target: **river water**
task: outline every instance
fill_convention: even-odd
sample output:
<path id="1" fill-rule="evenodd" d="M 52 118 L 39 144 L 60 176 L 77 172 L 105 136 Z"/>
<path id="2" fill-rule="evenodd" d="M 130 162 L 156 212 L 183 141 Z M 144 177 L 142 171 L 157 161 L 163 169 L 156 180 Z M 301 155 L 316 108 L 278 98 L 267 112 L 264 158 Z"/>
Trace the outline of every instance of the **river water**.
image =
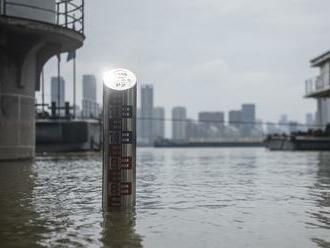
<path id="1" fill-rule="evenodd" d="M 103 214 L 101 210 L 101 181 L 102 173 L 101 160 L 98 155 L 83 155 L 67 157 L 38 157 L 34 163 L 0 163 L 0 247 L 133 247 L 234 247 L 263 247 L 330 247 L 330 153 L 270 152 L 261 148 L 207 149 L 159 149 L 145 148 L 138 150 L 137 175 L 137 206 L 134 212 L 118 212 Z"/>

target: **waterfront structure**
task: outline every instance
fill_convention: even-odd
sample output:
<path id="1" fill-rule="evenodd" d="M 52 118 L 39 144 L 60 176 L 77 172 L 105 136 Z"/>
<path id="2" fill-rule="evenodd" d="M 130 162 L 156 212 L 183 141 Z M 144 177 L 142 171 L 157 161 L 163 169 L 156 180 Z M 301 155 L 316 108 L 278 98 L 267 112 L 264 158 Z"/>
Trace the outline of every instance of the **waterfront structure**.
<path id="1" fill-rule="evenodd" d="M 256 108 L 255 104 L 243 104 L 241 109 L 242 127 L 242 132 L 243 136 L 248 136 L 252 135 L 252 132 L 255 127 L 256 117 Z"/>
<path id="2" fill-rule="evenodd" d="M 151 145 L 153 142 L 153 129 L 152 131 L 153 123 L 153 119 L 152 121 L 153 115 L 153 86 L 148 84 L 146 85 L 142 85 L 141 88 L 141 143 L 145 145 Z"/>
<path id="3" fill-rule="evenodd" d="M 100 122 L 97 120 L 81 120 L 77 119 L 68 121 L 69 120 L 61 118 L 63 119 L 48 120 L 50 119 L 38 119 L 36 122 L 36 152 L 47 152 L 51 153 L 56 152 L 77 152 L 82 151 L 101 150 L 101 132 Z"/>
<path id="4" fill-rule="evenodd" d="M 174 107 L 172 110 L 172 138 L 173 140 L 178 142 L 182 142 L 186 141 L 187 137 L 186 135 L 187 115 L 186 109 L 185 107 L 177 106 L 179 107 Z"/>
<path id="5" fill-rule="evenodd" d="M 63 108 L 64 108 L 65 104 L 65 79 L 64 81 L 63 77 L 51 77 L 51 103 L 55 103 L 56 107 Z M 65 110 L 60 110 L 56 112 L 61 114 L 58 115 L 60 116 L 63 115 L 64 111 Z"/>
<path id="6" fill-rule="evenodd" d="M 99 116 L 99 106 L 96 100 L 96 88 L 97 84 L 96 77 L 93 75 L 83 75 L 83 81 L 82 88 L 83 92 L 82 105 L 82 117 L 85 118 L 98 118 Z"/>
<path id="7" fill-rule="evenodd" d="M 162 107 L 155 107 L 153 110 L 153 139 L 161 139 L 165 138 L 165 109 Z"/>
<path id="8" fill-rule="evenodd" d="M 22 1 L 6 0 L 2 0 L 0 7 L 0 77 L 1 86 L 0 99 L 1 104 L 0 109 L 0 160 L 33 159 L 35 150 L 35 90 L 40 90 L 40 77 L 43 66 L 51 57 L 57 54 L 74 50 L 82 46 L 84 39 L 84 0 L 78 0 L 69 1 L 61 0 L 26 0 Z"/>
<path id="9" fill-rule="evenodd" d="M 305 95 L 306 98 L 313 98 L 317 100 L 317 108 L 316 125 L 323 129 L 330 123 L 330 51 L 328 51 L 311 60 L 310 63 L 312 67 L 319 68 L 319 75 L 313 78 L 306 80 L 305 85 L 306 94 Z"/>

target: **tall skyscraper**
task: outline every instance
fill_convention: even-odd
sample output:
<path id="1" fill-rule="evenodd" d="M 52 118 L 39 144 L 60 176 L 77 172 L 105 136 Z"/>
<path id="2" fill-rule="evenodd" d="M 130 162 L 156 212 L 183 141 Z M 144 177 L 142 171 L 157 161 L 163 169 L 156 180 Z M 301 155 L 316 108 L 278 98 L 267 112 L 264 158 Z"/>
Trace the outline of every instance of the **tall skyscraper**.
<path id="1" fill-rule="evenodd" d="M 242 107 L 241 111 L 242 115 L 242 132 L 244 136 L 250 136 L 255 126 L 256 118 L 256 108 L 255 104 L 243 104 Z"/>
<path id="2" fill-rule="evenodd" d="M 65 82 L 63 78 L 64 77 L 57 78 L 59 77 L 52 77 L 51 80 L 51 102 L 55 102 L 57 107 L 60 106 L 60 107 L 64 107 L 65 97 Z M 58 99 L 60 100 L 59 105 L 58 103 Z M 60 85 L 57 84 L 59 83 Z"/>
<path id="3" fill-rule="evenodd" d="M 145 144 L 146 145 L 151 145 L 153 142 L 153 132 L 152 128 L 153 120 L 152 122 L 153 114 L 153 86 L 151 85 L 142 85 L 141 88 L 141 143 Z"/>
<path id="4" fill-rule="evenodd" d="M 63 77 L 57 78 L 59 77 L 52 77 L 51 80 L 51 102 L 55 102 L 57 108 L 58 107 L 64 107 L 65 105 L 65 79 L 64 81 Z M 64 115 L 65 110 L 62 110 L 59 112 L 56 113 L 62 113 L 59 115 Z"/>
<path id="5" fill-rule="evenodd" d="M 154 139 L 164 138 L 165 136 L 165 109 L 162 107 L 155 107 L 153 110 L 153 135 Z"/>
<path id="6" fill-rule="evenodd" d="M 97 85 L 96 77 L 93 75 L 83 75 L 83 89 L 82 110 L 82 117 L 87 118 L 97 118 L 99 115 L 99 107 L 96 100 L 96 83 Z"/>
<path id="7" fill-rule="evenodd" d="M 172 110 L 172 139 L 176 141 L 185 141 L 187 137 L 186 136 L 186 129 L 187 119 L 186 108 L 184 107 L 174 107 Z"/>

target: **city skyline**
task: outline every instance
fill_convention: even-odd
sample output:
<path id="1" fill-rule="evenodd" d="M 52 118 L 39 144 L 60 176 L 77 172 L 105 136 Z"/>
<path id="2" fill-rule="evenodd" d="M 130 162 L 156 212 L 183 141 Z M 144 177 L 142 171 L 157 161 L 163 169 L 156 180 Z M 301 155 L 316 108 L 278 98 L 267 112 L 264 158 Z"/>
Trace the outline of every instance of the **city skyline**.
<path id="1" fill-rule="evenodd" d="M 173 139 L 175 141 L 180 142 L 184 140 L 195 139 L 221 138 L 239 137 L 244 138 L 259 137 L 267 134 L 296 132 L 297 131 L 304 131 L 315 126 L 315 113 L 306 113 L 304 123 L 300 123 L 293 119 L 289 118 L 287 114 L 282 114 L 279 118 L 277 122 L 268 122 L 258 118 L 256 104 L 250 103 L 242 103 L 240 109 L 236 109 L 225 112 L 220 109 L 216 111 L 202 111 L 198 112 L 198 119 L 193 119 L 189 113 L 189 106 L 176 106 L 166 111 L 166 108 L 162 106 L 154 106 L 154 94 L 157 92 L 151 84 L 142 84 L 140 89 L 142 98 L 139 100 L 141 107 L 137 109 L 137 119 L 138 143 L 142 145 L 150 145 L 156 140 L 167 138 Z"/>
<path id="2" fill-rule="evenodd" d="M 181 105 L 184 98 L 193 116 L 197 116 L 197 112 L 205 110 L 215 111 L 220 105 L 224 111 L 239 107 L 240 102 L 254 102 L 259 106 L 260 118 L 269 121 L 276 121 L 285 110 L 293 119 L 304 122 L 306 112 L 316 112 L 316 101 L 304 99 L 304 81 L 317 73 L 309 66 L 309 60 L 328 49 L 330 18 L 326 10 L 330 3 L 318 0 L 312 3 L 307 1 L 241 1 L 186 1 L 155 1 L 151 3 L 145 0 L 129 4 L 120 1 L 114 5 L 109 2 L 102 0 L 99 6 L 86 1 L 86 34 L 90 37 L 83 48 L 77 52 L 77 74 L 95 73 L 99 82 L 98 89 L 98 101 L 101 102 L 101 87 L 102 73 L 106 70 L 120 66 L 128 68 L 137 74 L 139 83 L 152 84 L 159 89 L 155 105 L 171 107 Z M 67 82 L 71 81 L 71 65 L 63 62 L 62 73 Z M 53 58 L 46 66 L 46 78 L 56 72 L 56 63 Z M 97 15 L 100 11 L 101 6 L 110 9 L 107 18 L 112 25 L 103 24 L 104 16 Z M 118 13 L 126 13 L 127 19 L 118 26 Z M 184 9 L 183 18 L 174 18 Z M 279 11 L 284 15 L 278 16 Z M 205 92 L 202 96 L 201 89 Z M 198 14 L 196 19 L 196 9 Z"/>
<path id="3" fill-rule="evenodd" d="M 217 112 L 219 113 L 223 113 L 224 121 L 225 123 L 230 124 L 231 120 L 230 116 L 231 112 L 237 112 L 240 107 L 245 104 L 249 105 L 251 104 L 256 105 L 255 103 L 250 102 L 246 103 L 238 103 L 237 107 L 226 109 L 221 107 L 208 109 L 202 108 L 198 109 L 197 112 L 192 112 L 190 106 L 184 103 L 181 105 L 190 109 L 188 117 L 198 121 L 200 113 L 206 113 L 210 112 L 213 113 Z M 100 83 L 97 79 L 94 74 L 89 73 L 81 75 L 81 79 L 78 79 L 78 85 L 80 81 L 82 86 L 82 87 L 78 89 L 77 95 L 81 94 L 81 97 L 77 100 L 76 104 L 79 108 L 83 109 L 83 105 L 82 103 L 84 99 L 84 92 L 88 92 L 84 88 L 84 77 L 92 77 L 95 82 L 96 87 L 96 91 Z M 61 76 L 61 80 L 64 80 L 64 89 L 65 95 L 64 99 L 61 95 L 61 100 L 68 101 L 73 104 L 72 100 L 68 96 L 72 90 L 71 85 L 68 84 L 64 77 Z M 46 92 L 48 91 L 50 92 L 45 94 L 46 103 L 51 104 L 52 91 L 51 88 L 51 81 L 57 81 L 57 77 L 53 75 L 50 79 L 50 83 L 47 88 L 47 81 L 46 84 Z M 269 122 L 273 124 L 281 124 L 281 117 L 289 115 L 283 111 L 279 116 L 275 117 L 275 119 L 270 121 L 269 120 L 265 120 L 258 114 L 259 119 L 261 119 L 265 125 Z M 140 110 L 141 106 L 141 101 L 142 97 L 141 93 L 142 89 L 146 84 L 153 88 L 153 84 L 148 84 L 140 83 L 138 86 L 138 92 L 137 90 L 138 99 L 137 106 Z M 306 111 L 301 122 L 293 118 L 289 120 L 292 121 L 297 122 L 301 125 L 308 124 L 310 125 L 310 122 L 306 123 L 306 115 L 313 114 L 315 119 L 316 112 L 309 111 L 311 112 Z M 158 99 L 153 96 L 153 106 L 164 108 L 164 112 L 170 114 L 171 109 L 177 106 L 163 106 L 155 103 Z M 93 92 L 91 93 L 94 97 L 96 93 L 96 103 L 102 108 L 102 101 L 98 98 L 99 92 Z M 38 92 L 37 100 L 41 103 L 41 94 L 42 93 Z M 236 116 L 236 122 L 238 121 Z"/>
<path id="4" fill-rule="evenodd" d="M 223 122 L 224 124 L 236 126 L 240 124 L 242 117 L 242 109 L 236 108 L 225 110 L 219 108 L 214 110 L 209 110 L 203 109 L 194 114 L 193 116 L 190 112 L 187 118 L 193 121 L 199 121 L 204 118 L 201 118 L 201 114 L 211 114 L 208 120 L 218 122 Z M 97 109 L 99 104 L 102 108 L 102 103 L 97 102 L 96 91 L 95 86 L 97 89 L 98 82 L 94 74 L 83 74 L 81 81 L 83 86 L 81 90 L 82 90 L 82 97 L 81 102 L 77 101 L 77 107 L 83 110 L 84 108 L 83 104 L 84 100 L 88 99 L 94 102 L 96 98 Z M 253 123 L 261 120 L 263 124 L 267 125 L 268 123 L 271 125 L 285 125 L 290 122 L 298 123 L 300 125 L 315 125 L 316 117 L 316 113 L 307 112 L 305 113 L 303 121 L 297 121 L 296 119 L 292 119 L 288 120 L 288 116 L 287 113 L 283 113 L 274 121 L 269 121 L 261 119 L 256 119 L 256 110 L 252 110 L 253 113 L 251 118 L 247 121 L 250 123 Z M 147 93 L 152 96 L 152 101 L 148 116 L 151 114 L 150 110 L 161 109 L 163 110 L 162 116 L 168 112 L 169 116 L 173 108 L 177 107 L 176 105 L 171 108 L 167 106 L 155 106 L 154 102 L 158 99 L 154 99 L 154 92 L 156 92 L 152 84 L 140 84 L 138 88 L 138 92 L 139 98 L 137 104 L 138 109 L 141 110 L 142 95 L 141 93 L 145 87 L 152 89 L 152 93 Z M 61 82 L 64 83 L 64 90 L 62 85 L 61 92 L 62 90 L 65 94 L 64 98 L 61 94 L 61 101 L 65 101 L 70 100 L 66 98 L 68 86 L 64 78 L 61 75 Z M 246 105 L 249 109 L 249 106 L 253 105 L 252 108 L 256 107 L 256 103 L 242 103 L 238 106 L 243 108 L 243 110 Z M 54 86 L 58 80 L 56 76 L 52 76 L 50 86 L 54 88 Z M 52 93 L 52 88 L 50 90 L 50 96 L 54 99 L 54 93 Z M 190 109 L 188 105 L 183 104 L 182 106 L 188 109 Z M 164 118 L 165 122 L 172 119 L 170 118 Z M 312 123 L 311 118 L 314 117 L 314 124 L 310 124 Z M 165 129 L 168 129 L 168 124 L 165 123 Z M 55 92 L 57 100 L 58 95 L 56 94 L 57 86 L 56 87 Z M 49 98 L 49 104 L 53 101 Z M 216 121 L 216 116 L 218 116 L 218 121 Z M 168 135 L 169 137 L 168 132 L 164 132 Z M 68 91 L 72 90 L 70 87 Z M 94 114 L 93 117 L 97 117 Z M 283 122 L 283 118 L 285 119 Z"/>

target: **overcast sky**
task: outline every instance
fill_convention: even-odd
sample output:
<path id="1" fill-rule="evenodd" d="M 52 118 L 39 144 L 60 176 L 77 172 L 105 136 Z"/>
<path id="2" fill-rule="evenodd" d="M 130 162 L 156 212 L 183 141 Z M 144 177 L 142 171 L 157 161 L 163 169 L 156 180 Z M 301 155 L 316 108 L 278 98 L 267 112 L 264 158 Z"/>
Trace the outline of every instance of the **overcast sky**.
<path id="1" fill-rule="evenodd" d="M 306 112 L 315 112 L 316 101 L 303 99 L 305 80 L 317 74 L 317 70 L 312 70 L 309 66 L 309 60 L 330 48 L 330 1 L 322 0 L 170 0 L 141 0 L 137 1 L 127 0 L 86 0 L 86 43 L 78 52 L 78 73 L 80 81 L 82 73 L 94 73 L 99 79 L 99 100 L 101 100 L 101 80 L 103 71 L 119 66 L 128 68 L 136 73 L 140 84 L 153 84 L 155 94 L 155 105 L 166 107 L 166 113 L 169 118 L 171 106 L 187 106 L 189 116 L 195 119 L 198 111 L 215 110 L 227 111 L 240 108 L 241 103 L 257 103 L 257 117 L 266 121 L 277 121 L 282 113 L 287 113 L 291 119 L 304 122 Z M 62 65 L 63 74 L 67 81 L 67 92 L 71 87 L 71 63 Z M 50 61 L 47 65 L 47 78 L 56 72 L 54 62 Z M 70 100 L 72 93 L 68 92 L 66 97 Z M 79 100 L 82 93 L 78 92 Z"/>

